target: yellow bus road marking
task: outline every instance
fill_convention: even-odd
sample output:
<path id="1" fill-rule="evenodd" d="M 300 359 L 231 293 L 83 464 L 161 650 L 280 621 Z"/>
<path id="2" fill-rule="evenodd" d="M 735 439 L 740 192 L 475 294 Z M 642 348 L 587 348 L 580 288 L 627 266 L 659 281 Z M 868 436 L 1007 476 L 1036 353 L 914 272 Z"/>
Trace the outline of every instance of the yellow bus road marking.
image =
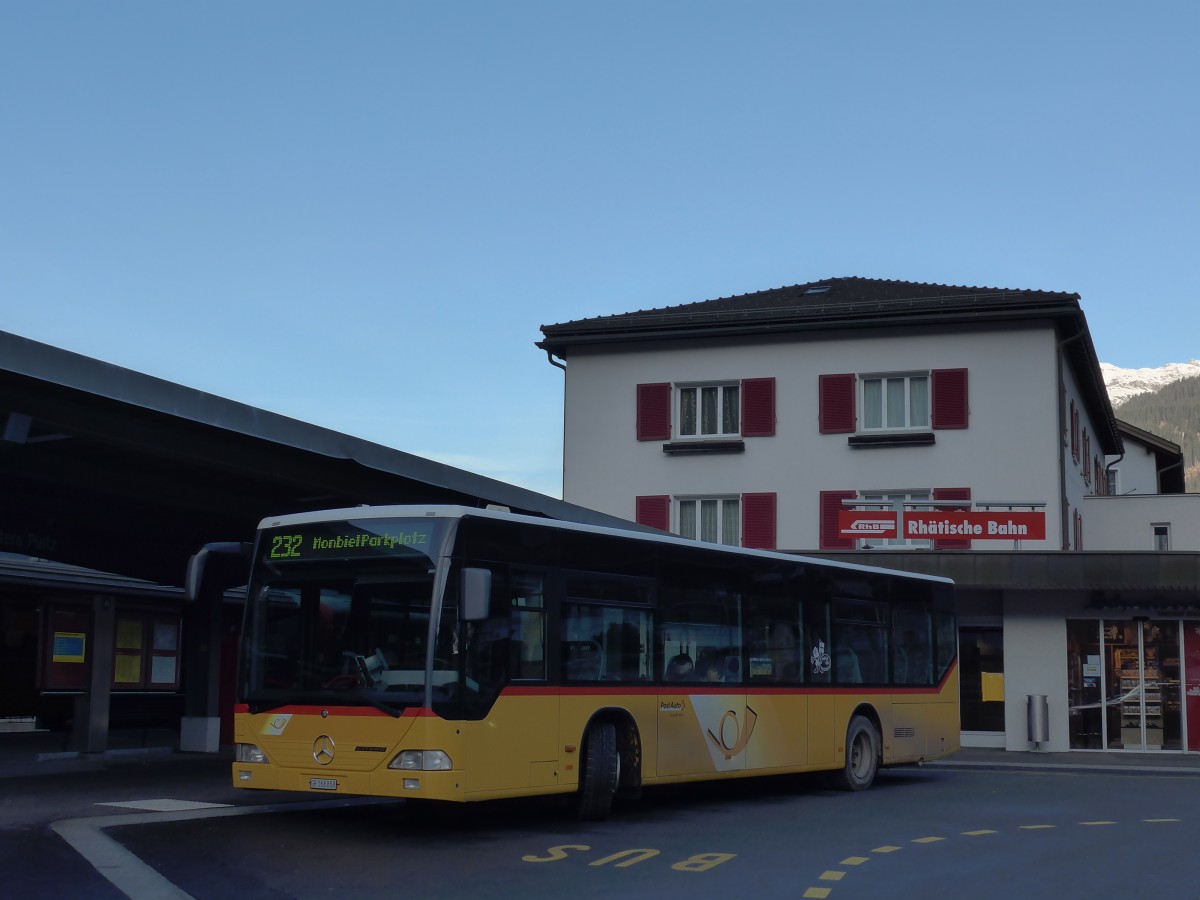
<path id="1" fill-rule="evenodd" d="M 830 896 L 832 888 L 814 886 L 807 889 L 801 896 L 818 900 L 824 900 Z M 819 881 L 832 882 L 841 882 L 848 873 L 838 870 L 827 870 L 819 876 Z M 1075 823 L 1084 827 L 1114 826 L 1119 825 L 1118 820 L 1088 820 Z M 859 866 L 869 861 L 871 857 L 863 856 L 850 856 L 840 861 L 841 866 Z M 997 829 L 977 829 L 958 833 L 962 836 L 970 837 L 1001 834 Z M 1052 830 L 1060 827 L 1057 825 L 1044 823 L 1015 826 L 1020 830 Z M 941 836 L 931 835 L 910 840 L 914 844 L 934 844 L 948 839 Z M 900 845 L 884 845 L 871 850 L 871 854 L 888 854 L 903 849 Z M 1180 823 L 1182 819 L 1171 817 L 1142 819 L 1142 823 Z"/>
<path id="2" fill-rule="evenodd" d="M 603 866 L 621 858 L 625 861 L 616 863 L 616 868 L 627 868 L 637 863 L 653 857 L 659 855 L 660 851 L 653 849 L 631 849 L 616 853 L 590 863 L 591 866 Z"/>

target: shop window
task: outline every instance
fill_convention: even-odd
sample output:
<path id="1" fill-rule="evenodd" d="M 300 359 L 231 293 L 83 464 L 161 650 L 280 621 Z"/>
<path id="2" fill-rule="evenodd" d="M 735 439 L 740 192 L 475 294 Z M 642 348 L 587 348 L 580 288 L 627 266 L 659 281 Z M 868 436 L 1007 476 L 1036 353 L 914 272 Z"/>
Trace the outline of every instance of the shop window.
<path id="1" fill-rule="evenodd" d="M 91 617 L 88 609 L 54 606 L 47 613 L 48 625 L 44 631 L 48 645 L 44 649 L 45 668 L 43 682 L 46 691 L 76 691 L 87 689 L 89 655 L 92 651 L 91 644 Z"/>
<path id="2" fill-rule="evenodd" d="M 178 618 L 135 612 L 119 612 L 116 619 L 113 680 L 112 687 L 114 691 L 133 690 L 176 690 L 180 682 L 180 626 Z"/>

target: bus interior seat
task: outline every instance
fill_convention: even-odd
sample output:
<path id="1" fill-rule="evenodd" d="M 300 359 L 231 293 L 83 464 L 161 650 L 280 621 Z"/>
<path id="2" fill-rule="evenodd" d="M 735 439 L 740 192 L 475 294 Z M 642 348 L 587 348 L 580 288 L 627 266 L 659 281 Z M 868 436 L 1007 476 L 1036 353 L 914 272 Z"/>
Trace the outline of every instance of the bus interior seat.
<path id="1" fill-rule="evenodd" d="M 565 673 L 568 680 L 577 681 L 591 681 L 598 680 L 600 676 L 601 660 L 601 650 L 600 645 L 592 641 L 570 641 L 565 647 L 567 653 L 564 663 Z"/>
<path id="2" fill-rule="evenodd" d="M 837 682 L 842 683 L 863 683 L 863 677 L 857 654 L 852 648 L 844 645 L 838 647 L 836 655 Z"/>
<path id="3" fill-rule="evenodd" d="M 686 653 L 680 653 L 673 657 L 667 662 L 664 674 L 665 680 L 677 682 L 692 678 L 695 670 L 691 657 Z"/>

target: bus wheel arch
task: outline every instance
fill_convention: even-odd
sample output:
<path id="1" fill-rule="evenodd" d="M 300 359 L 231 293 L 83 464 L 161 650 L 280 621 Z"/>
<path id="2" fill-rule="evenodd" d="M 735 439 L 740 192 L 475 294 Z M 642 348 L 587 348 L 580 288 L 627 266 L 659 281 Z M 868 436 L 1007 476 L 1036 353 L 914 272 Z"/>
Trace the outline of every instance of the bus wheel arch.
<path id="1" fill-rule="evenodd" d="M 608 818 L 615 795 L 636 796 L 641 787 L 641 740 L 635 724 L 629 714 L 620 710 L 605 710 L 596 714 L 585 728 L 581 747 L 579 785 L 574 801 L 575 811 L 580 819 L 601 820 Z"/>
<path id="2" fill-rule="evenodd" d="M 865 704 L 854 711 L 850 718 L 846 733 L 844 766 L 833 775 L 834 785 L 841 790 L 854 791 L 865 790 L 871 786 L 881 766 L 882 760 L 882 737 L 880 720 L 875 710 Z"/>

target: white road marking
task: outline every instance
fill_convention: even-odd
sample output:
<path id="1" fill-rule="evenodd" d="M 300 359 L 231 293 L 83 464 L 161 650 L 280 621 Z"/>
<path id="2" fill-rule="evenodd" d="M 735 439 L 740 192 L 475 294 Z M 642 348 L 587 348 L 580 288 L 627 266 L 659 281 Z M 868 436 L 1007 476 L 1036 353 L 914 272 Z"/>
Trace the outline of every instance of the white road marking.
<path id="1" fill-rule="evenodd" d="M 232 804 L 213 803 L 167 799 L 147 799 L 127 801 L 100 802 L 95 805 L 127 808 L 147 811 L 166 812 L 185 811 L 203 809 L 228 808 Z"/>
<path id="2" fill-rule="evenodd" d="M 388 798 L 341 798 L 327 800 L 245 806 L 232 806 L 225 804 L 205 804 L 167 811 L 68 819 L 52 823 L 51 828 L 93 865 L 97 872 L 133 900 L 196 900 L 191 895 L 176 886 L 115 840 L 105 834 L 104 829 L 112 827 L 230 816 L 364 805 L 395 801 Z M 164 802 L 160 801 L 130 801 L 135 802 Z M 186 801 L 168 801 L 182 804 Z"/>

